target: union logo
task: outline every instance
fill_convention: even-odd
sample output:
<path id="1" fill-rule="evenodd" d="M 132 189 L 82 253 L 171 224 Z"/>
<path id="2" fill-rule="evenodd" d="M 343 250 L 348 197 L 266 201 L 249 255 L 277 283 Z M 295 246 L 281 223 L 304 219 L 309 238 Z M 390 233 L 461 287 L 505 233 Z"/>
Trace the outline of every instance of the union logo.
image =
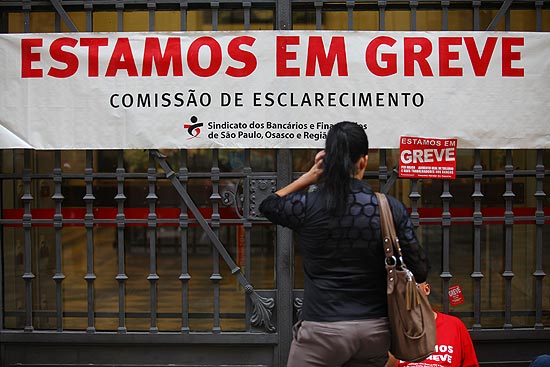
<path id="1" fill-rule="evenodd" d="M 191 136 L 187 140 L 195 138 L 199 136 L 201 131 L 201 127 L 203 126 L 203 123 L 198 122 L 197 123 L 198 119 L 195 115 L 190 118 L 190 123 L 184 124 L 184 128 L 186 128 L 188 133 Z"/>

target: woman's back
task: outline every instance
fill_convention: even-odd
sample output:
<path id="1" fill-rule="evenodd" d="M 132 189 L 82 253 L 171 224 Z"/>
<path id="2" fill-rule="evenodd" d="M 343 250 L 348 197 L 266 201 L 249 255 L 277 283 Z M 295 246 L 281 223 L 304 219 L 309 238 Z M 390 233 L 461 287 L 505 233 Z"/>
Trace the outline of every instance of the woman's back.
<path id="1" fill-rule="evenodd" d="M 338 216 L 331 215 L 325 204 L 326 190 L 321 186 L 317 191 L 306 193 L 294 193 L 281 198 L 275 195 L 262 203 L 261 210 L 267 218 L 276 223 L 294 229 L 298 237 L 299 249 L 302 255 L 304 272 L 304 303 L 302 312 L 304 320 L 319 321 L 338 321 L 382 317 L 387 315 L 386 296 L 386 286 L 383 248 L 381 240 L 380 223 L 377 199 L 369 185 L 359 180 L 354 180 L 345 210 Z M 398 225 L 399 234 L 408 253 L 410 244 L 417 244 L 415 233 L 404 207 L 397 200 L 390 198 L 395 221 Z M 426 275 L 420 270 L 420 279 Z"/>

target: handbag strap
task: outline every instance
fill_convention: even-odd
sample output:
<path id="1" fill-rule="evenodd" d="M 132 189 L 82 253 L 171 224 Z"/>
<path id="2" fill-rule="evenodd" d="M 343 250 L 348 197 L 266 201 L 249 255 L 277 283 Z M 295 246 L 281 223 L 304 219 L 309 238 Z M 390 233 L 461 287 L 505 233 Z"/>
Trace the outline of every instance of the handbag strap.
<path id="1" fill-rule="evenodd" d="M 399 240 L 396 234 L 395 229 L 392 212 L 385 194 L 376 192 L 379 205 L 380 220 L 383 239 L 384 252 L 386 257 L 385 262 L 387 273 L 387 295 L 393 294 L 395 288 L 394 273 L 395 268 L 399 269 L 407 274 L 407 280 L 405 290 L 405 306 L 407 311 L 421 304 L 418 288 L 414 279 L 414 275 L 408 270 L 402 257 L 401 249 L 399 245 Z M 394 248 L 398 255 L 399 264 L 394 255 Z"/>
<path id="2" fill-rule="evenodd" d="M 384 251 L 386 258 L 386 265 L 393 265 L 397 264 L 397 260 L 394 255 L 394 248 L 399 259 L 400 267 L 405 270 L 406 266 L 403 260 L 398 238 L 395 231 L 395 227 L 391 210 L 386 195 L 382 193 L 376 192 L 376 196 L 378 200 L 379 205 L 380 221 L 383 240 Z"/>

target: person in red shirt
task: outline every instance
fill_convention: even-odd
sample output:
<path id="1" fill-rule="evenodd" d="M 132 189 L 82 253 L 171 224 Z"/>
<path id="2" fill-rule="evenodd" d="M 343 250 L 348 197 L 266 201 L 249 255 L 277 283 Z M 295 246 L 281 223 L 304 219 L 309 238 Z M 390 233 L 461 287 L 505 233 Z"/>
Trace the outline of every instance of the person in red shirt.
<path id="1" fill-rule="evenodd" d="M 436 328 L 437 336 L 435 349 L 434 353 L 424 360 L 420 362 L 408 362 L 396 360 L 391 354 L 386 367 L 480 367 L 471 338 L 463 322 L 457 317 L 434 311 L 434 316 L 436 319 Z M 418 285 L 424 291 L 428 297 L 430 293 L 430 284 L 426 282 Z"/>

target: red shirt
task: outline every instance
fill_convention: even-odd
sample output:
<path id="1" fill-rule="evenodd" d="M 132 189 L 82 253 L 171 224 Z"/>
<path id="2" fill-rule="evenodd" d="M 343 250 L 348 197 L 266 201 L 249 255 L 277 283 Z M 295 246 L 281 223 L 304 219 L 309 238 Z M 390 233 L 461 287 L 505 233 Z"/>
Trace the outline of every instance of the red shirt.
<path id="1" fill-rule="evenodd" d="M 412 363 L 399 361 L 398 367 L 406 366 L 411 367 L 479 367 L 479 365 L 470 335 L 462 321 L 456 317 L 441 313 L 437 313 L 436 326 L 437 337 L 436 342 L 435 352 L 422 362 L 416 362 Z"/>

